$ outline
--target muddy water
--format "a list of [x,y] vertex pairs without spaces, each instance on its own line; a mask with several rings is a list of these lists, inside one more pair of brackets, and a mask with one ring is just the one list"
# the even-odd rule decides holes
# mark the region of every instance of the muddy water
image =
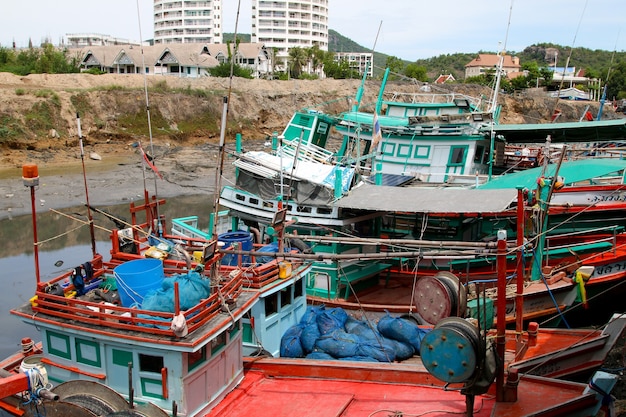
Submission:
[[[0,325],[0,357],[3,358],[19,349],[21,339],[27,336],[39,341],[38,333],[34,327],[26,324],[10,313],[10,309],[26,302],[33,296],[36,284],[33,237],[33,222],[30,214],[0,220],[0,242],[2,249],[0,253]],[[62,215],[51,211],[37,214],[37,235],[39,244],[39,258],[40,280],[44,282],[83,263],[92,257],[90,228],[73,219],[86,220],[88,214],[84,205],[61,210]],[[167,199],[161,210],[168,220],[174,218],[194,215],[198,216],[201,227],[208,228],[208,219],[211,212],[212,198],[201,194]],[[101,214],[91,212],[96,226],[96,250],[106,258],[109,253],[109,232],[103,229],[111,229],[115,227],[114,223]],[[112,214],[117,218],[129,220],[128,211],[129,204],[110,206],[97,207]]]

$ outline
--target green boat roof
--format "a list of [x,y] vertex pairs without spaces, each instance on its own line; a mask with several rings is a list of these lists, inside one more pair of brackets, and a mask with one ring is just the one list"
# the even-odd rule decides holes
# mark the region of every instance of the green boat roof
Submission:
[[[494,125],[493,129],[496,135],[503,136],[506,142],[511,144],[522,143],[544,143],[548,135],[550,135],[552,143],[567,143],[621,141],[626,141],[626,119],[589,121],[558,123],[534,124],[508,124]],[[492,127],[486,127],[481,130],[485,134],[489,134]]]
[[[373,125],[373,113],[359,112],[347,112],[342,114],[341,120],[342,120],[354,123]],[[378,119],[381,127],[397,127],[408,126],[408,118],[402,117],[387,116],[383,115],[378,115]]]
[[[604,159],[590,158],[580,160],[563,162],[558,172],[559,176],[563,177],[566,184],[578,183],[613,174],[617,174],[626,168],[626,160],[614,159]],[[520,187],[532,189],[536,184],[538,178],[542,176],[543,167],[538,167],[499,176],[484,184],[479,185],[477,188],[484,189],[512,189]],[[557,164],[549,164],[543,177],[553,177],[557,168]]]

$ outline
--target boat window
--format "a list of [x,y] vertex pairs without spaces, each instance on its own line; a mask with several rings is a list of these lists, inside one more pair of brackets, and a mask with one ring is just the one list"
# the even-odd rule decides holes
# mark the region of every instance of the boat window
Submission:
[[304,292],[303,289],[304,283],[304,279],[303,279],[296,283],[296,284],[294,287],[294,299],[296,299],[299,297],[303,296]]
[[464,162],[465,156],[465,147],[454,147],[452,150],[450,161],[451,164],[461,164]]
[[278,293],[273,293],[265,298],[265,313],[266,317],[267,317],[278,312]]
[[483,157],[485,152],[485,147],[481,145],[477,145],[474,157],[474,162],[477,163],[483,163]]
[[132,352],[128,351],[124,351],[116,349],[112,349],[112,360],[115,365],[118,365],[126,367],[128,366],[128,364],[133,362],[133,357]]
[[240,330],[241,324],[240,320],[239,322],[238,320],[232,328],[229,334],[230,338],[231,341]]
[[143,372],[147,372],[160,373],[164,366],[164,361],[162,356],[156,356],[143,354],[139,354],[139,365],[140,369],[139,370]]
[[413,145],[399,144],[397,150],[397,157],[405,158],[409,158],[412,154],[413,149]]
[[414,158],[420,158],[424,159],[425,158],[429,158],[430,154],[430,146],[422,146],[416,145],[414,154]]
[[280,291],[281,295],[281,308],[283,308],[291,304],[292,300],[291,286],[288,286]]
[[201,364],[206,361],[207,354],[206,347],[207,346],[203,346],[200,350],[196,352],[192,352],[188,354],[188,371],[190,371],[194,369]]
[[223,347],[225,346],[226,342],[226,333],[220,333],[216,338],[211,341],[211,355],[213,355]]
[[69,336],[51,331],[46,332],[48,351],[50,354],[61,357],[67,359],[71,359],[70,342]]
[[100,345],[96,342],[79,339],[77,338],[75,341],[76,355],[76,361],[78,362],[97,367],[102,367]]

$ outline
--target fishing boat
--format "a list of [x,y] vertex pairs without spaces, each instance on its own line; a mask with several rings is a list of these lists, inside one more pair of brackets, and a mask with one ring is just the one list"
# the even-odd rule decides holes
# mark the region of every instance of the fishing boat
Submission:
[[[507,271],[514,289],[517,276],[524,277],[525,321],[553,316],[575,305],[588,305],[587,299],[622,281],[625,275],[619,266],[625,260],[623,203],[620,198],[624,186],[621,180],[625,164],[618,160],[586,160],[562,162],[557,174],[555,165],[508,174],[477,187],[436,187],[388,186],[361,181],[356,168],[328,164],[328,154],[314,144],[285,140],[275,153],[247,152],[235,161],[238,172],[236,186],[223,187],[219,203],[243,224],[261,231],[261,239],[272,239],[271,229],[266,228],[279,204],[284,204],[293,223],[290,228],[318,254],[325,255],[324,261],[316,261],[307,281],[308,302],[325,303],[350,309],[409,314],[431,307],[434,296],[441,298],[434,304],[447,306],[441,314],[465,314],[465,307],[458,311],[450,306],[466,303],[464,293],[475,283],[493,282],[495,274],[493,246],[499,232],[505,231],[512,247],[524,248],[521,260],[511,251]],[[433,283],[440,291],[439,272],[452,272],[456,277],[451,290],[432,292],[427,290]],[[507,322],[514,323],[516,315],[513,289],[507,305]],[[303,135],[316,131],[317,115],[313,115],[305,124],[301,117],[293,122],[311,127]],[[290,196],[287,203],[281,202],[281,189]],[[585,270],[584,278],[576,277],[577,269]],[[431,313],[430,324],[442,316]]]
[[[41,330],[41,344],[24,340],[22,351],[0,363],[6,377],[1,380],[3,409],[15,415],[38,415],[43,408],[51,416],[70,413],[75,416],[104,415],[134,413],[148,417],[173,416],[241,415],[242,411],[287,416],[297,403],[302,415],[314,410],[317,415],[335,415],[339,408],[350,415],[360,415],[388,407],[405,412],[424,410],[464,410],[469,415],[557,415],[577,411],[572,415],[595,415],[615,384],[617,376],[602,372],[594,373],[590,385],[527,374],[534,365],[518,361],[534,359],[544,375],[555,373],[565,375],[582,371],[583,367],[570,356],[573,351],[578,358],[586,351],[606,352],[608,340],[615,340],[615,331],[547,332],[535,328],[528,332],[514,332],[514,339],[508,341],[503,324],[491,336],[469,321],[453,317],[438,324],[422,340],[421,363],[387,364],[299,359],[245,358],[243,351],[244,317],[257,305],[261,291],[245,288],[243,271],[224,275],[214,268],[209,293],[200,294],[196,286],[193,291],[196,301],[187,305],[190,293],[175,280],[169,298],[175,310],[167,313],[161,309],[164,299],[150,303],[151,295],[145,293],[140,307],[119,305],[86,299],[80,294],[71,270],[46,282],[38,282],[33,299],[11,312]],[[94,280],[129,275],[124,267],[139,261],[155,261],[164,268],[164,260],[149,258],[107,263],[98,254],[91,262],[92,277],[84,282],[88,287]],[[216,267],[221,254],[219,250],[210,257],[205,253],[205,269]],[[626,320],[616,316],[607,327],[623,329]],[[154,269],[144,268],[139,271],[144,280],[155,277]],[[598,366],[598,361],[586,355],[584,365]],[[321,404],[304,408],[306,398]],[[280,394],[284,405],[280,406],[272,392]],[[505,244],[499,245],[500,259],[504,256]],[[197,267],[181,274],[199,273]],[[550,399],[549,403],[536,400],[538,396]],[[324,395],[329,401],[321,401],[315,394]],[[515,345],[515,353],[506,350]]]

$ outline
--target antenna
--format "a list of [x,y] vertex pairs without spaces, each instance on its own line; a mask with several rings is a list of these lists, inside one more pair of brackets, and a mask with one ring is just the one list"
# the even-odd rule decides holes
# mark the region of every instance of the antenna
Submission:
[[[148,93],[147,78],[145,63],[141,24],[140,13],[139,0],[136,1],[139,33],[143,75],[144,83],[144,89],[146,110],[149,138],[150,152],[151,162],[145,154],[141,146],[141,141],[139,141],[139,147],[143,156],[142,160],[152,168],[154,184],[155,195],[158,195],[157,180],[158,171],[156,169],[152,129],[151,123],[150,106]],[[143,171],[144,189],[144,198],[145,204],[149,204],[149,198],[146,185],[145,170],[145,166]],[[155,205],[156,215],[156,219],[147,219],[145,221],[156,220],[160,227],[159,203]]]
[[[578,32],[587,6],[588,0],[586,0],[585,5],[581,14],[575,34],[572,43],[570,47],[569,55],[568,55],[564,69],[561,75],[561,80],[557,94],[554,107],[551,116],[555,115],[557,111],[557,107],[560,97],[560,93],[564,84],[565,72],[569,66],[569,64],[575,43]],[[552,120],[553,122],[557,119],[553,116]],[[556,58],[555,60],[555,70],[556,68]]]

